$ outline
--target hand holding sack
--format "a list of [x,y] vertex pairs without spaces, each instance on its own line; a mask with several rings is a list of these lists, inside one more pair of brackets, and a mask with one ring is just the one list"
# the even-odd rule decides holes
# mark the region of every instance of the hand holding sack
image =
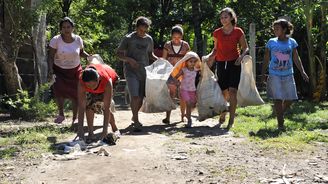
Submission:
[[259,93],[257,89],[253,74],[252,65],[252,57],[248,55],[247,55],[245,56],[244,56],[241,62],[241,74],[237,95],[237,102],[239,106],[246,106],[261,105],[265,103],[259,94]]

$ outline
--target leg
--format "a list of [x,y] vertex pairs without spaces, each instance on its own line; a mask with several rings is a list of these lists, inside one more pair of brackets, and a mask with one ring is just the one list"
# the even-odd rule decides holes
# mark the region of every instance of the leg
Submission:
[[181,118],[181,122],[184,122],[184,118],[186,114],[186,103],[183,99],[182,101],[182,98],[180,98],[180,104]]
[[285,112],[288,110],[292,103],[292,101],[288,100],[284,100],[282,104],[282,110],[285,115]]
[[282,100],[275,100],[274,102],[274,106],[276,113],[278,125],[278,129],[283,129],[284,127],[284,120],[283,109],[283,105]]
[[93,139],[94,134],[93,133],[93,127],[94,115],[94,111],[90,109],[86,109],[86,117],[87,121],[88,129],[89,134],[88,135],[89,139]]
[[229,99],[230,104],[229,111],[230,116],[229,117],[229,121],[227,129],[230,129],[232,126],[234,122],[236,108],[237,106],[237,89],[233,88],[229,88],[229,95],[230,101]]
[[161,121],[165,124],[170,124],[170,121],[171,111],[166,111],[166,118]]
[[191,114],[192,107],[192,103],[190,102],[186,102],[186,116],[188,120],[187,127],[191,127],[192,123]]
[[133,96],[131,100],[131,104],[130,104],[132,112],[132,121],[135,123],[140,123],[138,117],[138,113],[142,105],[142,102],[143,98],[138,96]]
[[72,127],[77,119],[78,105],[77,99],[72,99],[72,108],[73,112],[72,123]]
[[63,122],[65,118],[64,113],[64,98],[62,97],[56,97],[56,101],[58,109],[58,112],[59,114],[55,120],[55,123],[61,123]]
[[[227,112],[222,112],[220,115],[219,121],[219,125],[224,123],[225,121]],[[229,90],[227,89],[222,92],[223,96],[226,101],[229,101],[230,97],[229,96]]]

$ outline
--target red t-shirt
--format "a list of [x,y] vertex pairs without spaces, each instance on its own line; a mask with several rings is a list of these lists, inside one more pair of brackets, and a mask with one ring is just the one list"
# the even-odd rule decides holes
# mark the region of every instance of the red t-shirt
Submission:
[[229,34],[224,33],[222,28],[217,29],[213,32],[213,36],[217,39],[217,43],[216,47],[217,49],[216,54],[216,58],[215,56],[216,61],[229,61],[234,60],[238,58],[240,54],[240,49],[239,51],[238,45],[240,38],[244,33],[242,29],[238,27],[234,27],[233,31]]
[[118,80],[118,76],[114,69],[113,70],[110,66],[103,64],[91,64],[87,67],[94,67],[97,71],[100,77],[100,81],[98,86],[95,90],[88,88],[85,84],[82,79],[82,75],[80,75],[80,80],[85,88],[86,91],[92,93],[104,93],[106,86],[111,78],[112,82],[112,84],[116,84],[114,83]]

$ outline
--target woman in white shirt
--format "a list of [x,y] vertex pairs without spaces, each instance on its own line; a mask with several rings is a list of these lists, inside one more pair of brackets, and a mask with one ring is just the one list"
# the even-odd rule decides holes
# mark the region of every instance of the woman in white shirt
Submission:
[[89,54],[84,51],[83,41],[80,36],[73,34],[74,26],[73,22],[70,18],[66,17],[61,20],[59,24],[60,28],[60,35],[57,35],[52,38],[49,44],[48,65],[48,78],[52,79],[54,73],[55,78],[55,82],[53,88],[55,98],[58,108],[59,113],[54,122],[57,123],[61,123],[65,120],[64,111],[64,100],[68,99],[72,100],[73,114],[72,126],[76,120],[77,116],[77,92],[78,78],[80,73],[82,69],[80,61],[80,57],[88,58]]

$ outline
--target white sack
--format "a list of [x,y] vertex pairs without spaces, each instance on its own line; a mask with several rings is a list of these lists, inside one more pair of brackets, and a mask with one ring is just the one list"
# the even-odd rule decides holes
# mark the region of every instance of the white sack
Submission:
[[199,117],[198,119],[201,121],[214,116],[217,114],[221,113],[222,111],[226,110],[227,106],[227,103],[224,98],[222,94],[222,92],[217,82],[217,79],[215,75],[210,69],[204,60],[206,60],[206,56],[202,58],[203,61],[201,65],[201,77],[197,87],[197,106]]
[[145,94],[146,96],[143,102],[141,109],[142,112],[149,113],[163,112],[172,110],[176,108],[175,104],[170,96],[168,87],[166,83],[173,69],[173,67],[167,60],[160,58],[159,59],[155,61],[152,65],[145,67],[146,71],[146,84],[145,88],[146,88]]
[[243,57],[241,64],[241,73],[240,82],[238,87],[237,98],[237,102],[239,106],[246,106],[259,105],[264,104],[264,102],[260,96],[258,91],[256,85],[253,74],[252,63],[252,57],[248,55],[247,55]]

